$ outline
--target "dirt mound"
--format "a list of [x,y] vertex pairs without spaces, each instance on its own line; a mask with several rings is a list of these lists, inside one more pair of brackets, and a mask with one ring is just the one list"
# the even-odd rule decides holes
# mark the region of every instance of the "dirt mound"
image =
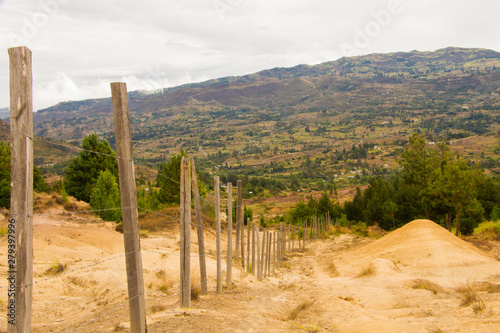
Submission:
[[464,266],[494,261],[493,259],[483,252],[472,245],[456,237],[445,229],[430,220],[416,220],[374,242],[357,249],[353,251],[352,256],[357,259],[352,264],[358,265],[366,262],[370,262],[377,258],[383,258],[394,262],[400,267],[411,267],[420,269],[427,268],[435,268]]

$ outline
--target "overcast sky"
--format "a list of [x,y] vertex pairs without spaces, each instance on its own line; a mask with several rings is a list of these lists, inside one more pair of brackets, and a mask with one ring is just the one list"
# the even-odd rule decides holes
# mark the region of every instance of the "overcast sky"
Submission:
[[0,0],[0,108],[9,106],[8,47],[27,45],[33,52],[34,88],[34,105],[35,111],[63,101],[110,96],[109,82],[125,81],[129,91],[141,89],[154,89],[226,76],[247,74],[274,67],[288,67],[300,64],[314,64],[337,59],[344,56],[414,50],[429,51],[450,46],[487,48],[500,51],[500,2],[496,0],[342,0],[70,0]]

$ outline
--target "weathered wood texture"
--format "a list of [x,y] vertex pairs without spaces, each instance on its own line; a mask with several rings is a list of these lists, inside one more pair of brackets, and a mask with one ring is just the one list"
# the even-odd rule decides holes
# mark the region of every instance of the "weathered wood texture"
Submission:
[[[15,264],[10,260],[8,264],[9,284],[8,294],[9,292],[8,305],[14,307],[13,311],[9,308],[7,330],[9,332],[31,332],[32,298],[33,268],[33,125],[32,84],[32,53],[26,46],[8,49],[10,66],[10,113],[11,135],[11,183],[10,224],[15,227],[8,230],[14,230],[15,254]],[[12,255],[12,247],[9,247],[9,255]],[[12,234],[8,234],[10,240]]]
[[205,253],[204,230],[202,215],[201,200],[199,192],[197,176],[196,172],[195,161],[191,159],[191,171],[192,173],[191,178],[193,198],[195,206],[195,211],[197,231],[199,254],[200,277],[201,289],[201,294],[204,295],[208,294],[207,279],[206,260]]
[[183,157],[181,161],[181,174],[180,201],[181,205],[180,210],[180,252],[181,250],[180,259],[180,290],[181,308],[189,308],[191,304],[191,275],[190,277],[191,269],[190,263],[191,223],[191,193],[190,166],[189,159]]
[[215,208],[216,230],[216,240],[217,262],[217,294],[222,294],[222,262],[221,251],[222,253],[221,244],[221,231],[220,208],[220,180],[219,176],[215,176],[214,179],[215,201]]
[[228,225],[227,240],[227,264],[226,283],[229,284],[232,282],[232,215],[232,184],[228,182],[227,187],[228,205],[227,203],[228,211],[228,215],[227,221]]
[[136,188],[132,148],[130,123],[126,83],[119,83],[111,83],[111,88],[115,129],[115,133],[118,158],[118,165],[123,227],[124,241],[126,257],[126,265],[128,288],[130,320],[131,320],[131,332],[146,332],[145,301],[142,262],[139,234]]
[[237,184],[237,225],[239,225],[239,229],[241,234],[239,240],[240,240],[241,252],[241,261],[242,267],[244,270],[245,266],[245,252],[244,219],[243,213],[242,196],[242,181],[238,179]]

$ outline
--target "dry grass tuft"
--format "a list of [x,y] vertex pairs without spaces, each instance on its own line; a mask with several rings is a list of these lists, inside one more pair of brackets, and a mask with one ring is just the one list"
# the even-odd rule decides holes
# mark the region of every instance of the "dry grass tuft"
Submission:
[[151,313],[154,313],[152,314],[166,310],[166,306],[164,305],[154,305],[152,306],[151,307]]
[[473,283],[473,287],[476,291],[480,291],[490,293],[499,293],[500,291],[500,285],[489,282],[475,282]]
[[443,288],[437,284],[425,279],[417,279],[412,281],[413,283],[412,289],[422,289],[430,291],[436,294],[444,292],[444,288]]
[[112,332],[124,332],[125,330],[126,329],[119,324],[116,324],[113,329]]
[[486,303],[480,298],[477,298],[479,299],[473,304],[472,305],[473,312],[477,314],[483,311],[486,307]]
[[173,281],[170,280],[167,275],[165,271],[166,270],[160,270],[155,274],[159,282],[156,289],[164,293],[167,293],[169,289],[171,289],[173,285]]
[[78,205],[74,202],[72,202],[68,201],[68,202],[63,203],[63,206],[66,211],[71,212],[78,212],[79,210],[79,209]]
[[200,299],[201,291],[201,283],[199,279],[192,279],[191,282],[191,300],[198,300]]
[[372,276],[375,274],[375,268],[373,264],[370,264],[370,265],[362,270],[356,277],[357,278],[362,278]]
[[328,266],[328,271],[332,277],[336,277],[340,276],[340,273],[339,273],[335,264],[332,260]]
[[302,312],[306,311],[308,308],[314,304],[314,301],[303,301],[297,305],[290,313],[288,317],[289,320],[294,320],[298,318]]
[[73,285],[85,288],[97,285],[97,281],[93,280],[85,280],[85,279],[73,276],[67,277],[68,284],[73,284]]
[[56,262],[49,267],[45,272],[46,275],[56,275],[63,272],[67,267],[67,265],[65,264],[61,264],[56,258]]
[[460,305],[461,307],[471,306],[474,312],[478,313],[482,311],[486,308],[486,304],[477,293],[478,286],[476,282],[476,284],[471,283],[468,280],[467,283],[463,285],[456,288],[456,291],[462,294],[462,301]]

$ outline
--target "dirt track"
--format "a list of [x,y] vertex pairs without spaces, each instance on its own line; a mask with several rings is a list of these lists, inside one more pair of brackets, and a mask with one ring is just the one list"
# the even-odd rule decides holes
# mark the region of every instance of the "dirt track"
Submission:
[[[179,246],[177,232],[154,234],[142,239],[148,325],[148,332],[295,332],[313,331],[324,332],[431,332],[441,330],[445,332],[496,332],[500,326],[500,262],[428,221],[417,221],[376,241],[349,235],[342,235],[310,243],[308,251],[290,253],[285,263],[288,268],[283,268],[273,277],[260,282],[250,275],[236,269],[233,285],[225,286],[223,295],[215,295],[215,260],[208,258],[209,294],[192,303],[192,308],[186,311],[179,309],[178,282],[179,259],[177,255]],[[77,332],[97,332],[128,331],[128,305],[118,306],[127,299],[122,234],[115,232],[109,224],[83,223],[94,221],[89,217],[49,217],[38,217],[34,226],[35,247],[35,278],[33,308],[33,332],[70,332],[94,319],[99,318]],[[468,283],[474,287],[486,308],[475,313],[472,306],[461,306],[462,296],[456,289]],[[44,273],[55,261],[68,265],[63,275],[55,278]],[[432,282],[437,293],[426,289],[413,289],[416,279]],[[215,250],[215,240],[212,233],[206,235],[208,252]],[[5,276],[5,251],[0,251],[2,276]],[[193,258],[193,271],[197,274],[197,259]],[[1,301],[5,304],[6,290],[2,289]],[[0,331],[5,331],[6,323],[0,320]],[[2,237],[0,247],[6,249],[6,241]],[[294,312],[301,304],[304,310]],[[0,314],[5,318],[5,305]],[[363,270],[367,274],[357,277]],[[168,252],[167,255],[152,251]]]

